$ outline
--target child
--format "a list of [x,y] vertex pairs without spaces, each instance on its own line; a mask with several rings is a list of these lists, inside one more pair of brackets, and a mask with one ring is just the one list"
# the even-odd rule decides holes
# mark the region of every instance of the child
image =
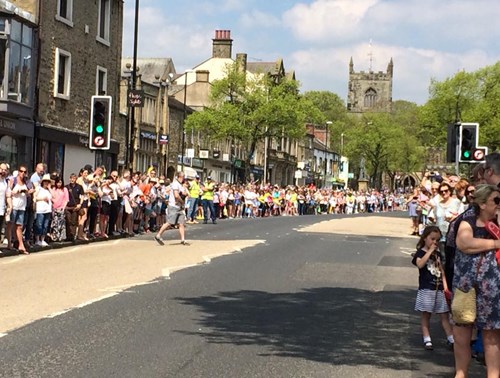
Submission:
[[416,300],[415,310],[421,312],[421,326],[424,346],[426,350],[433,350],[433,346],[430,335],[429,328],[431,314],[435,313],[439,314],[442,326],[447,336],[447,345],[452,349],[454,342],[452,332],[452,328],[449,321],[449,307],[446,301],[445,294],[449,290],[445,279],[443,281],[444,273],[443,268],[441,263],[438,244],[442,234],[437,226],[428,226],[424,230],[417,245],[417,250],[411,262],[419,268],[419,287]]

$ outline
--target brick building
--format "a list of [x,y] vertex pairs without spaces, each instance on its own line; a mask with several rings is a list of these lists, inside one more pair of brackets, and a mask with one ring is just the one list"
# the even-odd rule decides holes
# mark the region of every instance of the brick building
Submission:
[[[50,171],[58,171],[66,178],[73,172],[78,172],[85,164],[104,165],[108,171],[117,167],[118,157],[123,155],[119,145],[124,146],[125,125],[119,114],[119,94],[123,17],[123,0],[74,1],[70,0],[42,0],[40,5],[39,62],[36,94],[38,99],[34,149],[35,162],[41,161],[46,162]],[[88,147],[91,95],[109,95],[113,98],[112,125],[112,140],[110,150],[93,152]]]

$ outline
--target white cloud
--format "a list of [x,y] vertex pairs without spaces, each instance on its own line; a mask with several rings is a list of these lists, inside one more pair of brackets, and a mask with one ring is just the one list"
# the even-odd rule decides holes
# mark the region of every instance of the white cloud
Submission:
[[299,40],[314,41],[331,41],[333,37],[351,38],[359,33],[362,28],[362,22],[369,9],[378,3],[378,0],[318,0],[309,5],[303,4],[298,4],[284,14],[283,18],[285,23]]
[[240,25],[245,28],[251,29],[258,28],[270,28],[281,25],[281,20],[272,14],[263,12],[258,10],[253,10],[249,12],[242,14],[240,18]]

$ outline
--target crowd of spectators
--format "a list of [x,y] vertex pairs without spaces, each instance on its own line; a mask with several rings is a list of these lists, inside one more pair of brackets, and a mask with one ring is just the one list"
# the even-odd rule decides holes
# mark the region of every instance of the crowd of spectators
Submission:
[[[453,295],[458,289],[466,293],[473,287],[476,291],[476,318],[474,322],[465,324],[455,322],[452,313],[453,334],[456,378],[467,377],[471,356],[475,356],[487,366],[487,377],[500,377],[500,254],[499,243],[500,231],[498,227],[500,216],[500,153],[495,152],[486,156],[486,162],[474,165],[469,178],[432,172],[427,172],[419,187],[415,189],[407,204],[409,214],[412,220],[412,233],[423,238],[430,229],[438,230],[439,242],[434,261],[444,261],[443,277],[437,272],[432,273],[432,263],[427,265],[428,270],[442,281],[446,281],[444,287],[452,288],[453,294],[449,293],[451,304]],[[428,323],[422,322],[425,349],[433,350],[432,343],[426,328]],[[431,301],[434,310],[424,310],[439,313],[436,309],[436,302]],[[447,306],[440,311],[450,311]],[[434,289],[432,297],[437,299]],[[499,232],[489,232],[495,229]],[[435,253],[430,249],[429,254]],[[430,314],[423,318],[428,319]]]
[[[158,174],[153,166],[145,172],[115,171],[107,172],[105,167],[84,166],[78,173],[72,173],[67,184],[57,172],[49,173],[43,163],[38,163],[31,174],[23,164],[12,171],[7,163],[0,163],[0,238],[7,249],[15,248],[26,255],[31,249],[47,247],[50,243],[73,242],[86,242],[90,240],[122,236],[133,236],[140,233],[157,232],[167,219],[167,207],[171,184],[168,178]],[[400,210],[405,209],[406,199],[405,194],[399,191],[378,191],[358,192],[348,189],[319,189],[313,184],[298,186],[265,185],[256,183],[240,184],[218,183],[209,176],[203,181],[198,176],[184,180],[183,184],[189,194],[185,202],[185,212],[188,224],[215,222],[220,219],[253,218],[275,216],[294,216],[309,215],[367,213]]]

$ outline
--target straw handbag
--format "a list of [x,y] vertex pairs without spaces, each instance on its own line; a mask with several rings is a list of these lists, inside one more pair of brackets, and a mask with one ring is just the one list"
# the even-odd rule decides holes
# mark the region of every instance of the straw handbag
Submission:
[[[469,325],[474,323],[476,318],[476,288],[472,287],[467,293],[457,288],[454,292],[452,301],[451,306],[451,310],[453,321],[457,324],[465,325]],[[483,253],[480,258],[477,269],[476,274],[476,281],[480,268],[484,255]]]

